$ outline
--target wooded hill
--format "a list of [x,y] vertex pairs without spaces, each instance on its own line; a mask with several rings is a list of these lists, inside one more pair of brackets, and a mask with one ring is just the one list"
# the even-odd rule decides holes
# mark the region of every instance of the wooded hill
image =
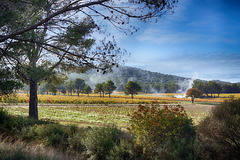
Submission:
[[143,93],[144,92],[159,92],[166,92],[173,93],[179,90],[179,82],[184,82],[190,80],[190,78],[186,78],[177,76],[148,71],[137,68],[124,66],[120,66],[116,68],[113,68],[113,72],[105,74],[99,73],[95,70],[90,70],[86,73],[82,74],[78,74],[74,73],[69,75],[69,78],[73,80],[74,79],[79,78],[84,79],[86,84],[94,88],[95,84],[105,82],[109,80],[112,80],[117,88],[117,91],[124,91],[124,87],[127,83],[129,81],[135,81],[139,83],[142,88]]

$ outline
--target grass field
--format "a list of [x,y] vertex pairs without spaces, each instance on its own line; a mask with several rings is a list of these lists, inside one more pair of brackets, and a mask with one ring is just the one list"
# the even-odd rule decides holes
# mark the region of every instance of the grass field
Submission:
[[[130,119],[132,114],[137,110],[137,105],[110,105],[106,106],[100,105],[39,105],[39,119],[48,119],[60,122],[62,124],[76,124],[80,126],[100,126],[104,124],[108,124],[110,123],[115,124],[119,127],[125,129],[128,127],[128,123]],[[186,110],[188,115],[193,118],[193,122],[197,125],[202,119],[208,115],[213,105],[189,104],[183,104]],[[10,114],[24,116],[28,116],[28,107],[25,103],[25,105],[4,106]]]

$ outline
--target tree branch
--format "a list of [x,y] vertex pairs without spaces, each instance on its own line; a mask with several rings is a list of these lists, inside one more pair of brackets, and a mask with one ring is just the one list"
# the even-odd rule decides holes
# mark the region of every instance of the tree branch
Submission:
[[14,36],[22,34],[31,30],[35,29],[39,26],[40,26],[45,23],[52,19],[52,18],[64,13],[69,12],[67,11],[77,10],[82,8],[87,7],[94,5],[98,5],[108,1],[110,0],[100,0],[98,1],[90,2],[85,4],[79,5],[73,7],[67,6],[59,10],[52,14],[40,21],[29,27],[19,31],[17,31],[11,34],[3,36],[0,36],[1,38],[0,37],[0,42],[4,42],[6,40],[10,38],[13,38]]

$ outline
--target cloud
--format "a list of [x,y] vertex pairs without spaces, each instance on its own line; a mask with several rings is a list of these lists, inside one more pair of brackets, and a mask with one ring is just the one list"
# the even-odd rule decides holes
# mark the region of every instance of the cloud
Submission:
[[150,29],[152,28],[145,30],[143,34],[136,37],[137,40],[141,42],[150,42],[159,44],[168,43],[174,44],[177,43],[183,43],[199,39],[198,35],[196,34],[183,32],[171,33],[165,33],[168,31],[161,31],[154,29]]

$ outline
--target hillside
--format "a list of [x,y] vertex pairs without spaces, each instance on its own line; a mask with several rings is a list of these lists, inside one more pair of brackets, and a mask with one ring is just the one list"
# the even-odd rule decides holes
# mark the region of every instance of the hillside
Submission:
[[113,68],[113,72],[104,75],[95,71],[96,70],[90,70],[86,73],[82,74],[78,74],[74,73],[69,75],[70,80],[71,79],[80,78],[84,79],[87,84],[94,88],[95,84],[105,82],[109,80],[113,81],[117,87],[118,92],[119,91],[124,91],[124,87],[127,83],[129,81],[136,81],[141,85],[142,89],[142,91],[147,92],[172,92],[178,90],[176,86],[177,84],[185,82],[189,83],[190,78],[187,78],[171,75],[148,71],[137,68],[124,66],[120,66],[117,68]]

